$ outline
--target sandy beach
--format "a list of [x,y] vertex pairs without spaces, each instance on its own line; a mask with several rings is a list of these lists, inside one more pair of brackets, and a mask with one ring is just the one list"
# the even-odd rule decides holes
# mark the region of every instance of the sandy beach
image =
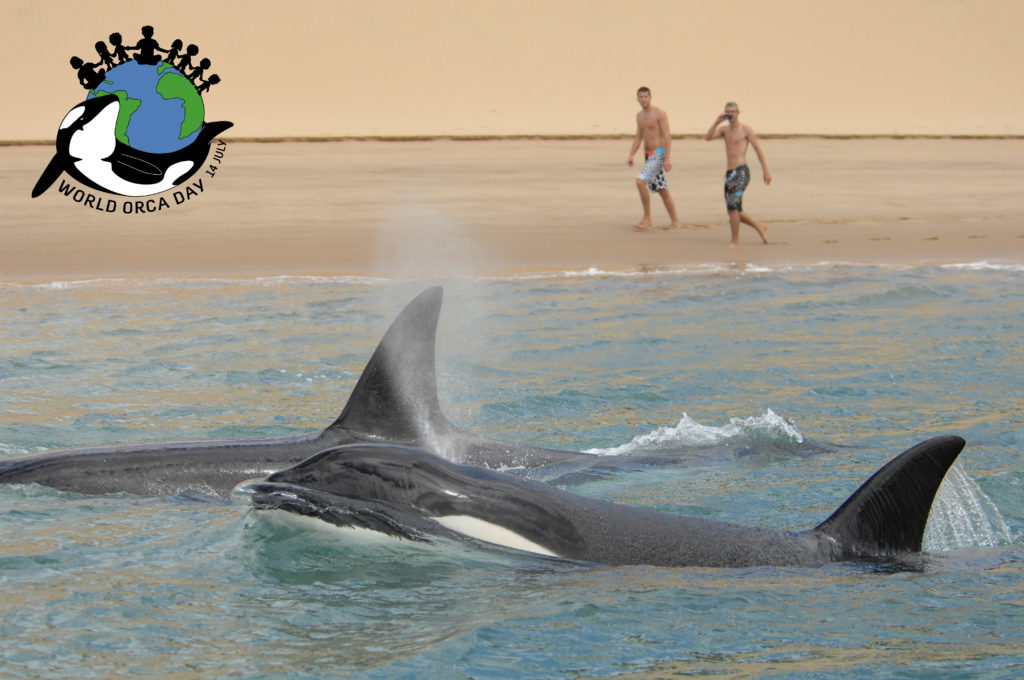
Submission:
[[1018,186],[1024,171],[1024,140],[770,138],[763,141],[774,182],[764,186],[755,160],[744,208],[767,225],[772,245],[761,245],[754,230],[743,226],[740,248],[722,248],[729,235],[721,191],[724,156],[720,143],[687,138],[676,140],[670,186],[685,228],[671,231],[660,200],[654,199],[655,227],[641,233],[631,228],[641,214],[632,169],[625,164],[629,139],[290,143],[226,142],[221,167],[192,198],[148,214],[107,213],[54,188],[37,199],[28,198],[31,187],[53,150],[45,146],[0,146],[0,213],[3,217],[0,281],[30,282],[100,278],[311,275],[437,278],[587,270],[629,271],[709,265],[803,265],[825,262],[941,263],[950,262],[1024,262],[1024,200]]
[[[831,262],[1024,261],[1024,200],[1019,188],[1024,156],[1023,93],[1005,86],[1004,64],[1021,63],[1024,48],[1015,33],[1024,5],[987,0],[967,4],[946,0],[825,4],[809,0],[737,1],[724,40],[721,5],[671,2],[651,21],[649,4],[633,0],[581,7],[574,0],[422,3],[309,0],[297,8],[265,0],[230,0],[194,12],[148,3],[121,7],[115,16],[66,0],[18,0],[0,5],[0,77],[33,93],[10,98],[0,123],[0,281],[40,281],[98,277],[253,276],[292,274],[423,276],[498,275],[515,272]],[[85,96],[68,58],[97,58],[95,44],[119,30],[130,45],[148,24],[165,47],[175,38],[195,44],[222,81],[203,95],[206,121],[231,120],[217,172],[178,201],[169,192],[155,214],[125,214],[122,197],[55,186],[37,200],[29,191],[53,153],[56,130],[65,113]],[[637,86],[652,87],[654,104],[667,110],[676,141],[669,181],[685,230],[633,232],[640,213],[632,169],[624,164],[635,125]],[[727,100],[736,100],[763,140],[774,182],[765,187],[752,151],[748,158],[754,177],[743,206],[767,225],[773,245],[763,247],[746,227],[738,250],[723,250],[729,232],[720,189],[725,157],[720,143],[705,143],[702,136]],[[654,218],[666,224],[661,202],[654,198]]]

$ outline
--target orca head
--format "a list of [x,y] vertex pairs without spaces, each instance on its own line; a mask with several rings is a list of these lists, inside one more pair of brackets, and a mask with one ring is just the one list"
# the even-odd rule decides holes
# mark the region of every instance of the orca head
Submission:
[[120,106],[119,98],[110,94],[87,100],[75,107],[66,115],[59,128],[57,142],[59,152],[63,146],[68,157],[78,160],[94,161],[107,159],[114,153],[117,144],[116,127]]
[[72,108],[63,118],[56,137],[56,152],[42,173],[32,192],[32,197],[37,197],[46,191],[64,171],[68,171],[94,188],[103,190],[102,186],[75,172],[75,163],[79,161],[101,162],[113,155],[118,146],[115,131],[120,105],[118,97],[110,95],[85,100]]
[[328,449],[292,467],[269,475],[265,481],[244,484],[244,493],[251,495],[251,504],[258,510],[282,510],[319,519],[338,526],[367,528],[403,538],[420,538],[433,534],[464,539],[469,538],[551,557],[568,556],[577,551],[582,540],[573,523],[547,502],[548,489],[540,493],[529,483],[503,473],[467,465],[459,465],[415,447],[386,444],[354,444]]
[[283,485],[338,497],[357,498],[415,507],[433,513],[438,509],[440,499],[462,495],[456,490],[466,485],[461,478],[461,467],[423,450],[405,445],[372,443],[368,444],[351,444],[327,449],[289,468],[273,473],[266,478],[266,485]]
[[407,463],[419,453],[434,459],[433,455],[400,445],[354,444],[325,450],[292,467],[272,474],[263,481],[243,483],[235,492],[250,497],[251,506],[258,511],[276,510],[319,520],[338,527],[367,529],[391,536],[414,540],[429,540],[429,535],[438,533],[436,527],[420,504],[421,497],[437,489],[424,479],[412,481]]

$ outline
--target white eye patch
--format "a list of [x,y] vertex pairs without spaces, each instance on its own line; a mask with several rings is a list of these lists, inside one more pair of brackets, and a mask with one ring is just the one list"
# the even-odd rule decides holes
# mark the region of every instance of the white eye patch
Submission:
[[489,543],[551,557],[559,557],[545,548],[508,529],[474,517],[465,515],[434,518],[438,523],[455,532]]
[[69,111],[61,122],[59,129],[65,129],[81,117],[85,110],[83,106],[77,106]]

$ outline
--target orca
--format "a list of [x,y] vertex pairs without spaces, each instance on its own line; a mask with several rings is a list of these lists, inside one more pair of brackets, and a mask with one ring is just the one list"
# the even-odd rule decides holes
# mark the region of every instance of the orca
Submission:
[[558,558],[595,564],[716,567],[815,566],[844,560],[899,564],[902,556],[920,552],[929,510],[944,476],[966,444],[961,437],[945,436],[927,440],[898,455],[872,476],[824,522],[806,531],[784,531],[659,512],[580,496],[540,482],[475,466],[456,464],[417,448],[389,445],[350,445],[327,450],[293,467],[239,487],[239,494],[247,496],[255,512],[282,511],[320,520],[339,527],[368,529],[400,538],[425,541],[440,537],[485,542]]
[[204,123],[196,139],[186,147],[170,153],[151,153],[133,148],[117,139],[115,130],[121,104],[116,95],[102,95],[82,102],[71,109],[62,120],[57,135],[55,153],[32,190],[32,198],[42,195],[64,171],[83,184],[99,191],[134,197],[156,194],[177,187],[202,167],[214,139],[234,124],[227,121]]
[[197,494],[227,501],[233,488],[243,481],[260,478],[293,465],[325,449],[356,442],[387,442],[420,447],[460,462],[503,467],[534,467],[582,458],[588,454],[508,443],[476,435],[452,424],[441,411],[436,388],[435,338],[444,290],[432,286],[409,303],[390,326],[371,357],[337,420],[320,432],[290,437],[135,444],[44,451],[0,459],[0,484],[33,484],[81,494],[128,493],[146,496]]

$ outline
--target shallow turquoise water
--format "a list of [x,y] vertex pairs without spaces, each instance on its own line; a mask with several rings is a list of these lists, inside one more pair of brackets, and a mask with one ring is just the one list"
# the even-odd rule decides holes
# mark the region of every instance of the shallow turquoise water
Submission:
[[[417,546],[372,539],[340,543],[334,533],[254,518],[243,502],[223,506],[191,500],[74,496],[36,487],[0,487],[0,677],[108,677],[120,674],[229,678],[674,677],[1020,677],[1024,672],[1024,426],[1024,268],[978,266],[893,268],[828,265],[794,270],[708,269],[627,276],[587,272],[536,278],[448,281],[438,340],[439,392],[450,419],[489,436],[608,455],[608,463],[589,473],[552,480],[578,493],[683,513],[783,528],[804,528],[822,520],[887,459],[924,438],[949,432],[966,437],[968,445],[942,490],[926,536],[927,555],[919,571],[891,573],[848,563],[813,569],[678,569],[588,567],[457,545]],[[319,429],[335,418],[376,342],[404,304],[431,282],[295,278],[235,281],[100,281],[29,287],[0,284],[0,455],[97,443],[288,434]]]

